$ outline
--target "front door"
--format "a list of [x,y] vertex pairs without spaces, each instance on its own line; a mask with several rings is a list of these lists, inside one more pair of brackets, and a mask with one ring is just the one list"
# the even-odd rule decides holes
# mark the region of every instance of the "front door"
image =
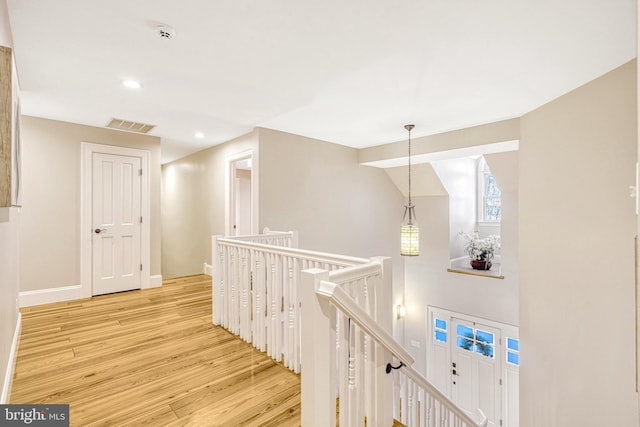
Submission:
[[98,153],[93,152],[92,158],[92,295],[98,295],[141,288],[141,159],[137,157]]
[[487,426],[499,426],[501,417],[501,386],[500,382],[501,364],[499,359],[501,352],[501,344],[500,330],[478,323],[452,318],[451,322],[453,337],[451,341],[452,348],[451,359],[451,399],[474,419],[478,416],[477,408],[481,409],[488,418]]

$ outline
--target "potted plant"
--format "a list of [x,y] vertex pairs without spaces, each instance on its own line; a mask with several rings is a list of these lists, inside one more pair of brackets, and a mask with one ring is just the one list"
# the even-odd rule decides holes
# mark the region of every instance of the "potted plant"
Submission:
[[479,238],[478,233],[474,231],[473,235],[462,232],[460,234],[467,238],[468,242],[466,247],[466,251],[470,259],[470,263],[473,269],[480,270],[490,270],[492,265],[491,261],[494,257],[495,252],[500,248],[500,236],[494,235],[490,235],[484,238]]

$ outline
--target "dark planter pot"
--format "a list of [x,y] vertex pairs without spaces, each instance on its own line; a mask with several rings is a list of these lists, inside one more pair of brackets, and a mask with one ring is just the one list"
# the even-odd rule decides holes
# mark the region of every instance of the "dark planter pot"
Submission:
[[471,260],[470,263],[473,269],[478,270],[490,270],[492,265],[491,261],[481,260]]

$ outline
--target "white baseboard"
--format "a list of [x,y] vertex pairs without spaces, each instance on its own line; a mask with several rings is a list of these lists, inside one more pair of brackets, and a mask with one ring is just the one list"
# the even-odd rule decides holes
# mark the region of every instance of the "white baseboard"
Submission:
[[151,276],[150,277],[149,284],[149,288],[154,288],[161,287],[162,285],[163,280],[162,275],[153,275]]
[[75,285],[71,286],[68,286],[30,291],[24,291],[19,293],[19,297],[20,307],[25,307],[44,304],[66,301],[86,298],[92,296],[86,294],[81,285]]
[[10,399],[13,379],[17,357],[19,343],[21,331],[22,319],[21,313],[18,313],[17,321],[8,360],[6,368],[2,390],[0,397],[0,404],[8,404]]
[[210,275],[211,277],[212,273],[212,265],[205,263],[203,263],[203,274]]
[[[74,300],[92,297],[90,290],[83,289],[82,285],[68,286],[44,289],[32,291],[24,291],[19,293],[19,297],[20,307],[27,307],[37,305]],[[162,275],[154,275],[149,277],[149,284],[146,288],[154,288],[162,286]]]

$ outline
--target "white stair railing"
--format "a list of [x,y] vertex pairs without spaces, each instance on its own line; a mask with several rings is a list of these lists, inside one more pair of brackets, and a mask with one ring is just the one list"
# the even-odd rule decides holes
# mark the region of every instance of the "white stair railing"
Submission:
[[[392,351],[388,348],[378,345],[377,341],[396,343],[390,336],[392,317],[391,302],[391,263],[389,258],[377,258],[367,264],[331,272],[320,269],[304,270],[302,277],[302,303],[304,310],[302,329],[302,425],[335,426],[338,420],[340,426],[362,426],[366,417],[368,426],[391,426],[393,422],[392,377],[385,373],[386,363],[391,360]],[[393,349],[409,359],[409,354],[398,345]],[[374,330],[367,334],[360,324],[373,325]],[[338,401],[339,420],[336,419],[336,397]],[[340,297],[331,298],[334,294]]]
[[[393,418],[411,427],[484,427],[487,421],[482,411],[477,422],[459,408],[411,367],[413,360],[409,354],[391,335],[393,308],[390,258],[356,258],[297,249],[297,233],[266,231],[264,235],[223,238],[215,235],[212,240],[213,292],[213,322],[226,328],[297,373],[302,372],[302,426],[335,426],[338,421],[341,426],[391,426]],[[402,367],[390,374],[391,361],[402,363]],[[336,399],[338,399],[339,419],[336,419]]]
[[[473,419],[439,391],[411,366],[415,362],[405,349],[394,340],[389,331],[377,322],[375,317],[381,312],[372,313],[372,305],[362,300],[363,292],[353,292],[354,287],[361,287],[363,276],[355,270],[367,271],[368,265],[334,272],[317,269],[303,271],[302,303],[305,308],[302,327],[303,346],[302,361],[302,425],[335,426],[337,421],[333,408],[336,388],[339,399],[339,426],[363,426],[365,418],[368,426],[391,426],[393,417],[407,426],[434,427],[484,427],[487,423],[486,416],[478,408],[478,420]],[[391,376],[392,360],[398,360],[400,367]],[[380,307],[383,313],[392,312],[388,302]],[[334,350],[337,336],[339,351]]]
[[296,373],[300,373],[300,275],[303,270],[311,268],[322,268],[328,270],[335,270],[355,265],[369,263],[368,259],[349,257],[297,249],[297,234],[293,232],[270,232],[262,235],[224,238],[214,235],[212,241],[213,323],[224,327],[286,366]]

